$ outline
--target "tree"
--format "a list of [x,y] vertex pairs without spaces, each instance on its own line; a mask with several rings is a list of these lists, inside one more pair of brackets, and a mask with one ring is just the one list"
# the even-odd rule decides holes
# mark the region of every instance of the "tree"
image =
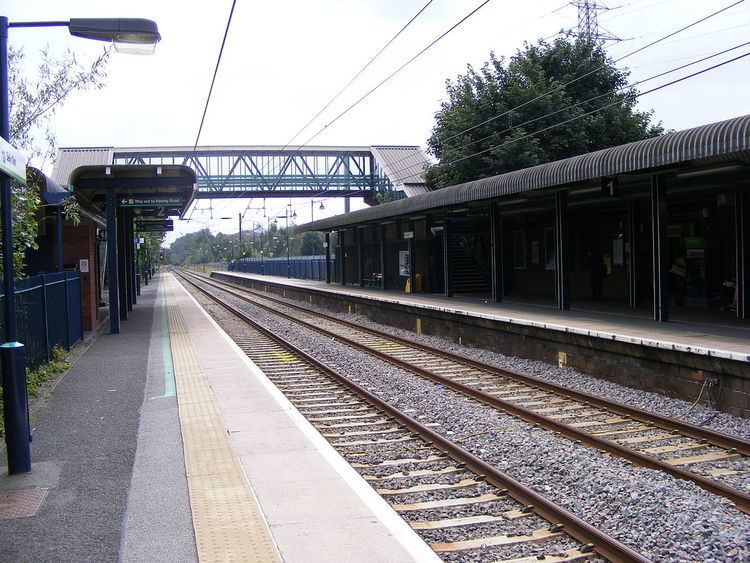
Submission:
[[[8,52],[9,107],[10,119],[10,142],[29,158],[29,163],[41,168],[55,155],[56,145],[52,122],[52,117],[74,91],[103,87],[106,76],[106,66],[110,51],[106,50],[88,66],[79,62],[72,51],[68,50],[61,56],[52,56],[46,48],[41,53],[41,59],[34,79],[26,78],[26,74],[22,69],[25,56],[23,51],[11,47]],[[26,186],[12,182],[12,199],[14,264],[16,276],[23,275],[26,249],[36,248],[37,225],[36,214],[41,202],[38,184],[32,181]],[[67,217],[76,220],[76,206],[68,204],[65,211]]]
[[[662,126],[651,124],[652,112],[635,111],[637,90],[627,87],[628,72],[617,68],[599,44],[583,39],[559,38],[551,44],[541,40],[536,44],[527,44],[507,61],[494,55],[478,71],[468,65],[466,74],[446,83],[447,99],[436,114],[436,122],[428,142],[429,150],[440,162],[427,171],[427,182],[435,189],[527,167],[658,135],[663,132]],[[557,124],[561,124],[539,135],[529,134]],[[591,110],[601,110],[585,116]],[[570,123],[560,123],[578,117]]]
[[325,253],[324,243],[325,237],[323,233],[317,232],[307,232],[301,235],[301,242],[299,250],[297,254],[302,256],[317,255],[321,255]]

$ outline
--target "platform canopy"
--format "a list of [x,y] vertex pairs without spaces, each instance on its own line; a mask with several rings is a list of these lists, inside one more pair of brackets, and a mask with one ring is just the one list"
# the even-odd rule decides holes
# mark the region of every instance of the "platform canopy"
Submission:
[[101,212],[105,210],[107,191],[115,190],[118,206],[132,207],[137,215],[166,217],[177,215],[182,217],[196,196],[196,175],[190,167],[179,165],[147,166],[118,165],[120,166],[89,165],[78,167],[71,171],[66,183],[70,191],[74,193],[81,204]]
[[139,269],[138,250],[141,237],[137,233],[151,233],[158,236],[173,228],[172,216],[183,216],[195,198],[197,191],[196,173],[187,165],[112,165],[106,163],[111,156],[109,152],[96,149],[84,149],[74,154],[75,158],[59,159],[53,172],[56,181],[65,185],[74,194],[82,209],[106,219],[106,263],[111,333],[120,333],[120,321],[128,319],[128,313],[137,302]]
[[662,174],[686,177],[719,170],[730,173],[750,164],[750,114],[723,121],[605,149],[453,186],[369,208],[327,218],[299,226],[297,232],[333,230],[359,224],[382,221],[411,214],[483,205],[492,200],[525,202],[543,195],[546,191],[561,189],[601,189],[604,182],[613,179],[621,186],[642,182],[652,174]]

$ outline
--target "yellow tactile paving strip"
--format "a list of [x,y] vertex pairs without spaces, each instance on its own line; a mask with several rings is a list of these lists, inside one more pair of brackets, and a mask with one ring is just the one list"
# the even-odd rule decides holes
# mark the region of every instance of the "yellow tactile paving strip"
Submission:
[[257,501],[245,478],[240,464],[234,452],[219,415],[215,398],[200,364],[174,296],[172,277],[165,279],[169,331],[190,500],[197,550],[200,561],[277,562],[281,560],[264,519],[259,510]]

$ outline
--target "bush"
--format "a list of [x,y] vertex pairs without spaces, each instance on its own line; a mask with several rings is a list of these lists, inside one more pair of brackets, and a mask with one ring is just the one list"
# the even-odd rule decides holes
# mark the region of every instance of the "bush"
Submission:
[[[59,346],[55,346],[52,350],[50,361],[43,364],[32,370],[26,370],[27,390],[28,397],[36,397],[43,384],[53,379],[55,375],[65,372],[70,367],[66,359],[66,353],[64,349]],[[2,394],[2,390],[0,387],[0,430],[4,429]]]

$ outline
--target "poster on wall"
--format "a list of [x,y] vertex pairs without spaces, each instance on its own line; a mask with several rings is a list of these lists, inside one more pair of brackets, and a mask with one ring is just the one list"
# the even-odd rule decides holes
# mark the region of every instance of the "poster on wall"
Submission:
[[526,269],[526,234],[525,230],[515,230],[513,233],[513,246],[514,268],[517,269]]
[[399,251],[399,276],[410,276],[410,264],[409,251]]

